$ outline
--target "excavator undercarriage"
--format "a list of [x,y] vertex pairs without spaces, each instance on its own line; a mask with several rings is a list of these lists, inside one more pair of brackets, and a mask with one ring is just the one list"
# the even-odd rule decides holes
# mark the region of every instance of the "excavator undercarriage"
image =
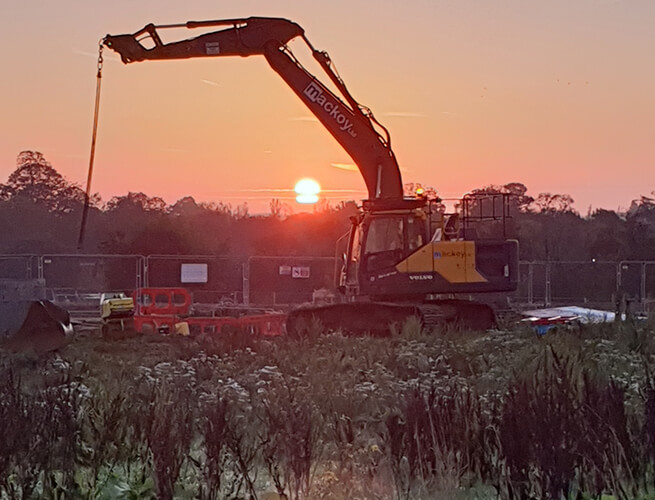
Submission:
[[317,327],[322,332],[340,332],[346,335],[369,335],[379,337],[391,336],[394,331],[399,332],[408,321],[416,320],[422,329],[429,331],[439,328],[460,328],[466,330],[487,330],[497,325],[493,309],[487,304],[455,299],[446,299],[421,305],[380,302],[353,302],[295,309],[288,314],[286,323],[287,333],[292,336],[304,336]]

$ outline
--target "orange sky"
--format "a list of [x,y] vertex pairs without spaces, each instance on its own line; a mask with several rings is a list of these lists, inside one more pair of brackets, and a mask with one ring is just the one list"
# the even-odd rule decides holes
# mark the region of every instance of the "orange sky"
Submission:
[[[84,185],[90,148],[97,42],[103,35],[133,32],[150,22],[157,24],[258,15],[290,18],[303,26],[315,47],[328,51],[355,98],[369,107],[389,129],[405,181],[433,186],[443,197],[457,197],[479,186],[523,181],[533,196],[541,192],[569,193],[576,201],[575,206],[584,215],[589,207],[616,209],[655,189],[655,30],[654,0],[442,0],[327,2],[242,0],[230,3],[211,1],[178,2],[155,0],[106,2],[33,0],[0,4],[3,76],[0,80],[0,181],[5,182],[21,149],[39,150],[66,178]],[[100,121],[93,190],[105,198],[137,190],[172,202],[187,194],[201,201],[248,202],[252,212],[266,212],[271,198],[287,196],[300,177],[315,177],[334,199],[361,199],[367,193],[359,174],[330,166],[351,160],[261,58],[147,62],[123,66],[116,55],[106,51]],[[307,54],[296,41],[292,46],[305,63]],[[182,31],[180,37],[197,36],[196,31]],[[290,199],[294,211],[301,208]]]

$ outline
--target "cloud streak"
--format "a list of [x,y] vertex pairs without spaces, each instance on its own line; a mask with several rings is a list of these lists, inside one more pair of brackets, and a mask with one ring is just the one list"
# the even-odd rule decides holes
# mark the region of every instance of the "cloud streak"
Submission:
[[345,163],[331,163],[331,166],[338,169],[357,172],[359,170],[357,166],[355,164]]
[[428,116],[421,113],[405,111],[392,111],[388,112],[382,113],[382,116],[389,117],[414,118],[424,118]]
[[[244,188],[246,189],[231,190],[216,192],[222,194],[254,193],[293,193],[295,192],[293,188]],[[358,193],[362,193],[366,191],[358,189],[321,189],[321,193],[333,193],[337,194]]]
[[308,116],[300,116],[298,117],[290,117],[289,120],[291,121],[310,122],[318,122],[318,120],[316,117]]

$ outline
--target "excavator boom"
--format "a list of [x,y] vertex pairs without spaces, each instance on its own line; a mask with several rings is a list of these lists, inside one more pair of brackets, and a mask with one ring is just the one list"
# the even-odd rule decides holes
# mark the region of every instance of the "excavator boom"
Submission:
[[[128,63],[162,59],[167,60],[219,56],[240,56],[263,55],[267,43],[273,42],[282,46],[294,38],[305,35],[303,29],[295,23],[282,19],[253,17],[248,19],[236,19],[216,21],[192,21],[182,24],[158,26],[150,24],[133,34],[119,35],[107,35],[104,40],[104,44],[119,53],[123,62]],[[229,28],[204,34],[194,38],[166,44],[162,42],[157,30],[183,27],[191,29],[210,27],[215,26],[229,26]],[[149,37],[154,45],[148,49],[140,42]]]
[[[390,199],[403,200],[403,190],[400,170],[390,145],[389,136],[385,128],[377,122],[368,108],[358,104],[334,69],[327,54],[314,49],[305,36],[302,28],[289,20],[277,18],[253,17],[245,19],[197,22],[193,21],[177,25],[156,26],[151,24],[133,34],[106,36],[103,44],[119,53],[123,62],[128,63],[150,60],[165,60],[203,57],[242,56],[263,55],[271,67],[275,70],[353,159],[360,171],[367,187],[369,199]],[[295,37],[301,37],[309,47],[314,57],[347,102],[342,100],[304,68],[288,48],[287,43]],[[206,33],[194,38],[168,43],[163,43],[157,30],[175,27],[204,28],[213,26],[229,26],[222,30]],[[149,49],[142,43],[147,37],[152,45]]]

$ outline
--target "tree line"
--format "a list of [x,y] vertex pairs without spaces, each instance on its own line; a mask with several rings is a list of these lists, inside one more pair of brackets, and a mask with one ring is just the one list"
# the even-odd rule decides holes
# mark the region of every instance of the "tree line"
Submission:
[[[173,254],[235,256],[254,255],[293,255],[334,256],[335,242],[348,231],[351,217],[358,212],[354,200],[331,206],[325,203],[316,207],[313,213],[289,214],[280,200],[271,200],[269,215],[249,215],[247,205],[232,206],[222,202],[200,203],[189,195],[169,205],[160,197],[131,192],[104,202],[98,194],[91,196],[84,247],[78,250],[77,240],[85,198],[84,189],[64,178],[38,151],[23,151],[17,157],[16,168],[0,188],[0,254],[76,253],[141,254]],[[508,193],[511,217],[510,234],[520,241],[520,260],[582,261],[655,260],[655,197],[643,196],[634,200],[628,209],[622,212],[603,209],[590,210],[583,216],[573,208],[573,199],[567,194],[541,193],[532,197],[523,183],[512,183],[498,186],[487,186],[476,189],[472,193]]]

